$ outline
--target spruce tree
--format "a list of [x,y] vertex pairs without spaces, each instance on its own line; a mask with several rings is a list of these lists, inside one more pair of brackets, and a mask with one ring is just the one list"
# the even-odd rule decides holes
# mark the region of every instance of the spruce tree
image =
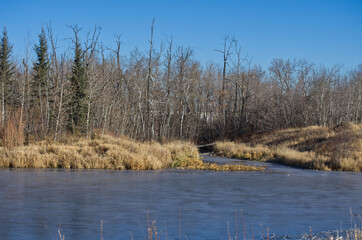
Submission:
[[74,42],[75,46],[74,53],[75,54],[72,68],[71,87],[71,96],[69,110],[70,108],[70,114],[69,129],[74,133],[84,133],[86,129],[85,125],[86,125],[87,108],[86,101],[87,96],[86,92],[87,86],[87,81],[84,62],[84,56],[78,36],[77,35]]
[[39,36],[39,45],[35,44],[34,49],[36,53],[37,59],[33,66],[34,74],[33,80],[31,85],[32,89],[32,98],[35,104],[41,104],[45,100],[48,86],[49,63],[48,54],[48,49],[46,35],[44,28],[41,28],[41,33],[37,36]]
[[11,92],[13,88],[11,87],[13,82],[11,77],[14,72],[14,68],[13,64],[10,60],[10,58],[12,50],[12,46],[9,42],[6,29],[4,26],[3,35],[1,39],[0,56],[0,77],[1,93],[0,91],[1,99],[1,122],[2,126],[5,122],[6,112],[6,107],[11,99]]
[[49,64],[48,53],[47,36],[43,27],[40,34],[38,35],[39,39],[39,44],[34,44],[34,49],[37,58],[33,65],[33,78],[31,82],[31,104],[33,113],[39,124],[35,123],[36,125],[41,127],[41,131],[38,129],[34,129],[37,136],[39,136],[38,134],[42,132],[42,138],[46,134],[49,128],[50,112],[48,85],[49,75]]

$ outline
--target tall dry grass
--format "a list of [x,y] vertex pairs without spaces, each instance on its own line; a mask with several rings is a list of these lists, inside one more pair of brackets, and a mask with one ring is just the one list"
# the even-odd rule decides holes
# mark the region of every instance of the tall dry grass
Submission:
[[240,140],[240,142],[217,142],[215,146],[215,154],[220,156],[243,159],[279,162],[286,165],[310,169],[325,170],[350,171],[362,172],[362,124],[344,123],[331,128],[314,126],[303,128],[279,130],[248,136]]
[[177,141],[162,144],[155,142],[144,143],[135,141],[125,137],[115,137],[108,135],[98,135],[95,140],[73,137],[69,136],[58,142],[47,140],[33,143],[27,146],[22,146],[11,148],[0,147],[0,167],[33,168],[57,168],[80,169],[107,169],[130,170],[150,170],[161,169],[170,167],[222,171],[248,171],[261,170],[262,168],[237,165],[218,165],[203,162],[199,157],[198,149],[191,142]]
[[189,143],[183,142],[173,143],[172,147],[155,143],[141,143],[125,138],[118,138],[106,135],[102,135],[98,139],[90,140],[82,138],[72,138],[58,142],[46,141],[37,142],[33,143],[28,146],[17,147],[12,149],[0,148],[0,167],[14,167],[37,168],[62,168],[85,169],[121,169],[144,170],[159,169],[171,166],[172,162],[172,150],[177,147],[183,151],[177,152],[178,156],[189,154],[193,158],[199,158],[195,151],[194,147]]

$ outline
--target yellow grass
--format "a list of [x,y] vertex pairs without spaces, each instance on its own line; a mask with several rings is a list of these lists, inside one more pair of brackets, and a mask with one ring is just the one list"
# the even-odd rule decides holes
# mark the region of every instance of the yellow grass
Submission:
[[286,165],[304,168],[322,170],[354,171],[358,172],[362,171],[362,124],[345,123],[331,128],[314,126],[303,128],[277,130],[260,134],[255,134],[244,138],[239,142],[217,142],[215,146],[215,154],[220,156],[243,159],[267,161],[276,161]]
[[37,142],[27,146],[13,148],[9,150],[2,148],[0,150],[0,167],[14,167],[37,168],[62,168],[85,169],[121,169],[144,170],[159,169],[171,166],[173,159],[172,160],[171,150],[180,144],[178,155],[181,156],[187,152],[194,158],[198,158],[198,154],[196,154],[194,148],[190,143],[184,142],[173,143],[171,148],[169,145],[162,145],[158,143],[141,143],[125,138],[117,138],[106,135],[101,135],[98,139],[90,140],[79,138],[70,139],[60,142],[53,142],[47,141]]
[[202,170],[223,171],[258,171],[266,169],[263,167],[254,166],[250,166],[239,164],[228,164],[220,165],[212,163],[208,163],[204,162],[201,160],[191,160],[186,158],[186,159],[180,161],[176,161],[173,163],[173,167],[176,167],[186,169],[197,169]]
[[[172,154],[174,160],[172,164],[173,167],[188,169],[210,170],[217,171],[256,171],[265,169],[262,167],[251,166],[231,164],[219,165],[210,163],[206,163],[201,160],[201,159],[193,157],[193,153],[194,154],[198,154],[198,152],[191,152],[192,154],[191,153],[190,155],[190,151],[186,152],[179,149],[182,145],[178,144],[174,145],[173,143],[168,144],[168,145],[171,150],[171,154]],[[184,153],[182,154],[180,156],[180,153]],[[194,150],[197,151],[197,149]]]
[[228,165],[222,166],[205,163],[200,160],[198,150],[192,143],[181,141],[177,141],[161,144],[156,142],[144,143],[138,142],[124,137],[118,138],[107,135],[101,135],[93,140],[81,138],[69,137],[64,139],[59,142],[47,141],[36,142],[26,146],[21,146],[10,148],[0,148],[0,167],[33,168],[57,168],[80,169],[108,169],[131,170],[148,170],[161,169],[171,167],[175,167],[193,169],[216,170],[235,170],[239,171],[256,170],[260,169],[246,166]]
[[215,149],[216,152],[218,156],[232,158],[243,159],[256,160],[260,160],[271,157],[271,151],[266,147],[259,145],[252,147],[247,144],[243,143],[227,142],[216,142]]

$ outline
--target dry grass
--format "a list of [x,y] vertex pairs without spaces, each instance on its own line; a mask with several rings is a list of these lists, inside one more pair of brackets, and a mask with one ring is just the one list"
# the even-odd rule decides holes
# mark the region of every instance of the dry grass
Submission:
[[266,158],[270,158],[272,156],[269,148],[259,145],[252,147],[249,145],[244,143],[226,142],[216,142],[215,148],[215,152],[218,156],[231,158],[242,159],[257,160],[261,160]]
[[18,147],[9,150],[0,147],[0,167],[14,167],[37,168],[61,168],[84,169],[120,169],[143,170],[159,169],[171,166],[173,160],[171,152],[174,148],[180,149],[179,156],[184,155],[189,152],[192,157],[198,158],[198,154],[195,154],[194,148],[190,143],[182,142],[173,143],[168,145],[162,145],[158,143],[141,143],[125,138],[117,138],[107,135],[102,135],[98,139],[90,140],[82,138],[72,138],[59,142],[43,141],[34,143],[28,146]]
[[236,164],[227,164],[221,165],[210,163],[203,162],[201,159],[193,157],[197,154],[198,156],[198,151],[195,147],[193,151],[185,151],[184,146],[185,145],[170,143],[166,145],[171,151],[173,161],[172,166],[173,167],[185,169],[191,169],[219,171],[255,171],[264,170],[264,167],[249,166]]
[[171,149],[172,158],[174,159],[172,166],[173,167],[185,169],[203,170],[222,171],[257,171],[265,169],[262,167],[251,166],[231,164],[220,165],[209,163],[204,162],[200,159],[193,156],[198,155],[198,151],[195,147],[193,151],[187,151],[178,148],[183,147],[183,145],[171,143],[166,145]]
[[267,161],[275,161],[287,165],[310,169],[325,170],[350,171],[362,172],[362,124],[345,123],[332,128],[312,126],[304,128],[280,130],[273,131],[260,134],[256,134],[246,137],[237,143],[231,142],[217,142],[215,146],[215,154],[220,156],[243,159]]
[[254,166],[250,166],[239,164],[228,164],[220,165],[212,163],[208,163],[204,162],[201,160],[191,160],[186,158],[186,159],[180,161],[176,161],[173,163],[173,167],[175,167],[185,169],[201,170],[222,171],[258,171],[266,169],[263,167]]
[[[271,239],[301,239],[308,240],[306,239],[317,240],[362,240],[362,219],[359,214],[357,220],[351,211],[351,227],[346,229],[325,231],[314,233],[313,234],[311,226],[310,228],[310,232],[296,235],[269,235],[269,226],[264,233],[262,228],[259,232],[260,236],[259,238],[268,240]],[[146,220],[147,218],[147,228],[143,231],[143,238],[146,239],[146,235],[148,240],[156,240],[169,239],[169,233],[167,229],[166,224],[163,226],[159,226],[156,218],[150,220],[149,212],[147,210]],[[257,239],[254,232],[251,228],[251,232],[248,231],[243,220],[243,216],[241,214],[241,220],[239,223],[241,222],[241,226],[238,227],[238,215],[235,215],[235,223],[236,227],[235,231],[235,235],[232,234],[229,227],[229,223],[227,223],[227,237],[224,238],[229,240],[236,239],[241,239],[243,234],[245,240],[247,235],[249,239]],[[103,220],[101,220],[100,227],[100,240],[104,240],[103,235]],[[58,228],[57,234],[60,240],[65,240],[65,236]],[[182,233],[181,228],[181,218],[179,218],[179,239],[183,239],[181,237]],[[130,239],[133,240],[133,235],[130,231]],[[238,228],[242,230],[239,234]],[[185,239],[189,239],[186,236],[185,234]]]
[[46,141],[35,142],[27,146],[21,146],[10,148],[0,148],[0,167],[33,168],[57,168],[80,169],[107,169],[130,170],[152,170],[173,167],[192,169],[214,170],[225,171],[242,171],[259,170],[259,168],[237,165],[225,165],[221,166],[213,164],[205,163],[199,158],[199,154],[197,149],[192,143],[181,141],[177,141],[161,144],[156,142],[144,143],[139,142],[123,137],[119,138],[108,135],[99,135],[96,139],[92,140],[82,138],[70,137],[64,138],[60,142]]

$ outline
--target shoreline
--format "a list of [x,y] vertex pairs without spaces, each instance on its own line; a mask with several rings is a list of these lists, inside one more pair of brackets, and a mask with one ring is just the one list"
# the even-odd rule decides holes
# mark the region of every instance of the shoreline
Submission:
[[198,150],[192,143],[183,141],[174,141],[166,143],[148,142],[144,143],[135,141],[125,137],[119,138],[107,135],[99,135],[94,139],[74,138],[59,142],[45,141],[36,142],[26,146],[19,146],[8,149],[4,148],[0,148],[0,167],[19,168],[44,168],[85,169],[133,170],[155,170],[169,168],[221,171],[257,171],[264,170],[263,167],[229,164],[220,165],[211,163],[203,162],[200,158]]
[[[140,142],[124,137],[116,137],[108,135],[96,135],[94,139],[69,136],[57,142],[46,140],[35,142],[28,145],[9,148],[0,147],[0,167],[21,168],[49,168],[82,169],[138,170],[153,170],[171,168],[220,171],[261,171],[266,167],[243,165],[242,163],[232,164],[209,163],[202,160],[202,154],[193,143],[179,140],[162,143],[156,142]],[[251,134],[235,141],[218,141],[213,144],[212,155],[214,156],[245,160],[275,163],[303,169],[330,171],[341,171],[362,172],[362,124],[345,123],[332,127],[309,126],[311,127],[276,130],[268,132]]]

